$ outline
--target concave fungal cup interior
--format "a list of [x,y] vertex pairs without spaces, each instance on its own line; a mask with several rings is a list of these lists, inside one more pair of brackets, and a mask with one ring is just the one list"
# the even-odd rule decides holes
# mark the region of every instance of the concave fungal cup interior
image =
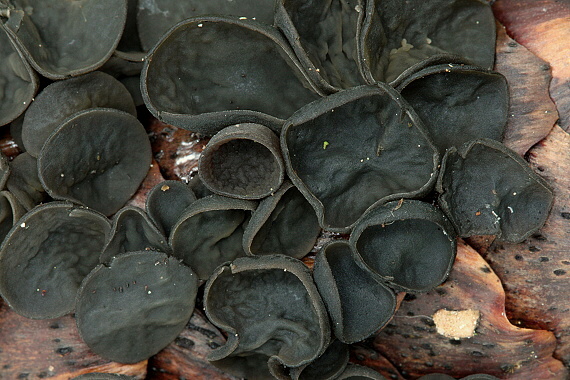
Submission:
[[[552,188],[518,155],[502,144],[510,96],[506,77],[494,71],[495,21],[487,0],[311,0],[250,0],[130,1],[0,0],[0,124],[8,126],[21,152],[17,157],[0,157],[0,234],[0,294],[15,312],[30,318],[52,318],[74,312],[81,337],[94,352],[105,358],[128,364],[150,358],[176,338],[192,314],[200,285],[206,287],[201,301],[209,318],[227,337],[227,343],[211,352],[208,360],[226,372],[250,379],[383,379],[375,370],[348,364],[347,346],[371,336],[388,323],[398,308],[398,294],[426,292],[444,282],[453,266],[457,238],[489,233],[507,242],[520,242],[543,226],[553,201]],[[149,112],[160,121],[210,137],[191,183],[171,178],[136,196],[146,201],[144,210],[129,203],[153,164],[148,136]],[[315,246],[321,231],[333,241]],[[316,254],[314,268],[301,261]]]

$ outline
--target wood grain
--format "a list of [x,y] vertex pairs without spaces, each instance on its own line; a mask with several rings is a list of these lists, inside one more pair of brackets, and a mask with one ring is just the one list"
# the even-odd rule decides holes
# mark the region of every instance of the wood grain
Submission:
[[[569,373],[562,363],[552,357],[556,342],[554,335],[548,331],[519,328],[511,324],[505,316],[505,295],[500,281],[480,255],[473,249],[463,243],[459,243],[457,259],[449,278],[444,284],[425,294],[407,297],[391,323],[369,343],[369,347],[386,356],[396,367],[403,377],[413,379],[428,373],[441,372],[449,374],[457,378],[476,373],[485,373],[506,379],[528,380],[549,379],[566,379]],[[432,317],[440,309],[460,311],[465,310],[474,310],[480,312],[480,318],[473,338],[453,339],[439,333]]]

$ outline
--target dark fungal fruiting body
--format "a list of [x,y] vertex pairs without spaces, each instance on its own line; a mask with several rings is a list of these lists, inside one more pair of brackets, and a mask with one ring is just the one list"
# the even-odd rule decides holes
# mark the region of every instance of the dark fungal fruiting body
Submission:
[[437,185],[440,206],[449,217],[460,237],[495,234],[499,240],[515,243],[521,242],[543,226],[553,202],[553,191],[543,178],[536,174],[522,158],[499,142],[487,139],[481,139],[468,142],[458,149],[453,148],[449,150],[444,158]]
[[448,275],[454,262],[456,251],[456,235],[453,226],[444,214],[437,208],[428,203],[412,200],[402,200],[387,203],[371,210],[361,219],[352,232],[350,239],[350,243],[359,262],[372,272],[378,275],[398,289],[410,292],[425,292],[442,283]]
[[392,317],[396,309],[396,295],[392,290],[372,275],[369,271],[358,266],[353,257],[350,246],[344,241],[334,241],[325,245],[318,254],[315,261],[314,278],[332,321],[332,327],[334,334],[340,341],[348,344],[363,340],[387,324]]
[[399,76],[403,71],[417,63],[436,55],[445,54],[457,55],[470,62],[487,69],[491,69],[494,62],[496,33],[494,16],[488,2],[481,0],[434,0],[428,1],[414,0],[403,3],[398,0],[371,0],[366,2],[366,14],[360,35],[360,50],[364,76],[370,84],[377,81],[390,82]]
[[26,210],[24,208],[18,201],[13,194],[8,191],[4,190],[0,192],[0,239],[4,239],[12,227],[24,214]]
[[[132,196],[147,173],[151,160],[151,148],[145,129],[136,118],[127,113],[112,109],[97,108],[76,113],[59,126],[51,135],[44,145],[38,158],[38,170],[41,182],[48,193],[55,199],[67,200],[82,204],[100,211],[106,215],[114,214]],[[76,161],[75,165],[68,164]]]
[[468,141],[479,138],[487,138],[502,141],[508,115],[509,98],[508,85],[505,77],[498,73],[470,65],[446,63],[423,67],[412,74],[399,78],[399,82],[396,88],[419,115],[429,132],[430,136],[442,155],[452,146],[459,147]]
[[345,370],[336,380],[388,380],[384,376],[370,368],[353,364],[349,364]]
[[180,181],[168,180],[160,183],[153,187],[147,196],[145,205],[146,211],[149,217],[160,230],[168,237],[171,231],[186,209],[197,199],[196,196],[189,186]]
[[199,159],[198,172],[205,186],[214,193],[230,197],[244,199],[261,199],[277,191],[284,179],[284,166],[279,146],[279,138],[268,128],[260,124],[246,123],[226,127],[211,138],[204,149]]
[[239,258],[228,264],[219,267],[207,282],[204,297],[205,310],[210,320],[217,326],[228,332],[228,339],[225,345],[213,351],[208,358],[215,365],[238,376],[254,379],[272,379],[271,373],[280,373],[281,366],[298,367],[309,363],[322,354],[328,345],[330,330],[326,311],[308,270],[300,261],[283,255],[271,255]]
[[172,230],[169,239],[169,243],[173,251],[173,255],[183,260],[186,265],[191,266],[201,280],[207,280],[217,266],[245,255],[242,245],[243,234],[245,226],[256,206],[256,202],[245,200],[228,198],[217,195],[211,195],[198,200],[188,207]]
[[123,30],[126,18],[126,0],[89,0],[77,1],[55,0],[8,0],[0,4],[0,8],[6,11],[7,18],[2,21],[11,38],[33,67],[45,77],[55,80],[78,75],[97,69],[110,57],[118,43]]
[[110,222],[100,213],[65,202],[51,202],[35,208],[22,217],[7,235],[0,251],[0,294],[16,312],[29,318],[39,319],[54,318],[67,314],[74,309],[77,290],[82,280],[98,263],[98,257],[110,229]]
[[265,125],[276,131],[280,131],[283,121],[302,106],[319,97],[318,92],[308,80],[287,43],[277,30],[269,26],[250,20],[215,16],[194,18],[181,22],[171,29],[151,51],[141,74],[141,86],[145,103],[150,112],[160,120],[173,125],[208,135],[213,135],[226,126],[250,122]]
[[138,31],[143,48],[146,52],[151,49],[171,27],[184,20],[192,17],[215,14],[218,15],[228,15],[255,20],[269,25],[273,24],[274,0],[210,0],[206,1],[200,0],[189,0],[185,1],[173,0],[164,0],[144,1],[138,3],[137,22],[139,26]]
[[418,117],[392,88],[380,83],[376,86],[361,86],[342,91],[309,104],[298,111],[286,122],[281,135],[281,146],[289,177],[313,206],[317,214],[322,228],[336,232],[348,232],[365,211],[374,205],[405,197],[419,197],[429,192],[435,182],[439,156]]
[[135,380],[136,378],[132,376],[122,375],[122,374],[100,373],[88,373],[73,378],[70,380]]
[[171,251],[166,238],[157,228],[148,217],[144,211],[136,207],[128,206],[121,209],[115,214],[113,218],[111,231],[100,256],[100,262],[107,264],[111,261],[113,257],[126,252],[143,251],[153,250],[168,253]]
[[102,72],[93,72],[76,78],[55,82],[47,86],[38,94],[33,103],[26,112],[22,127],[22,140],[26,150],[34,157],[38,156],[44,143],[55,129],[69,117],[77,112],[98,107],[115,109],[130,113],[131,115],[136,116],[136,108],[128,91],[120,82],[109,75]]
[[16,198],[21,205],[28,211],[40,203],[49,199],[44,189],[38,176],[38,171],[37,160],[28,153],[24,152],[13,159],[10,163],[10,174],[6,183],[7,188]]
[[[38,80],[37,76],[20,52],[14,45],[2,24],[4,22],[0,14],[0,126],[4,125],[11,122],[24,112],[32,101],[32,99],[38,88]],[[0,4],[0,11],[2,8],[2,4]]]
[[314,210],[297,188],[287,180],[278,191],[262,200],[259,204],[248,223],[243,235],[243,248],[248,255],[263,255],[279,253],[300,259],[309,253],[313,247],[320,231],[318,220]]
[[106,358],[122,363],[135,363],[146,359],[158,352],[178,336],[188,321],[194,309],[197,287],[197,277],[190,268],[183,265],[178,260],[163,253],[151,252],[129,252],[114,258],[109,266],[99,265],[85,278],[77,294],[76,319],[80,335],[92,351]]
[[335,339],[329,345],[323,354],[308,365],[304,367],[298,367],[291,370],[289,375],[291,380],[329,380],[336,379],[345,369],[348,363],[349,357],[349,346]]
[[[276,7],[275,18],[277,27],[282,30],[293,48],[309,77],[326,93],[333,93],[341,89],[366,84],[360,73],[359,49],[357,37],[364,15],[364,5],[362,0],[348,1],[331,1],[313,0],[309,2],[296,0],[279,0]],[[340,29],[343,33],[337,33]]]

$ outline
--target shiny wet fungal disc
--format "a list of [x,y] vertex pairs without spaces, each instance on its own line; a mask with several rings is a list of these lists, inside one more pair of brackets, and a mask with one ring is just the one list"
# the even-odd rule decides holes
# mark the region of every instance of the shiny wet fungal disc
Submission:
[[78,293],[76,312],[76,320],[80,335],[93,352],[105,358],[122,363],[135,363],[146,359],[158,352],[176,338],[188,321],[194,309],[197,287],[197,277],[189,267],[183,265],[176,259],[161,253],[141,251],[126,253],[115,258],[109,266],[99,265],[85,278]]

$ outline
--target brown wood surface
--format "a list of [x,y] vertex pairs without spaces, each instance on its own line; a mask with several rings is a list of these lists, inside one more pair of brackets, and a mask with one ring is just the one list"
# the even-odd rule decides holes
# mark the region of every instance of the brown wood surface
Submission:
[[506,28],[509,35],[551,66],[553,78],[550,87],[550,94],[556,104],[560,117],[560,126],[565,130],[570,129],[570,62],[568,58],[570,54],[570,2],[566,0],[498,0],[492,5],[496,17]]
[[[444,284],[425,294],[408,296],[389,325],[372,340],[367,342],[368,347],[386,356],[406,378],[414,379],[426,373],[441,372],[460,377],[475,373],[486,373],[502,378],[526,380],[551,379],[567,379],[568,372],[563,363],[551,357],[556,345],[556,339],[552,333],[542,330],[523,329],[511,324],[506,317],[504,307],[505,295],[500,281],[476,250],[460,242],[456,260],[449,278]],[[432,316],[440,310],[457,311],[468,310],[477,311],[481,315],[473,337],[456,340],[439,333]]]
[[74,317],[70,315],[55,319],[45,320],[33,320],[17,315],[6,304],[0,300],[0,379],[4,380],[23,379],[29,380],[47,378],[55,380],[66,380],[90,372],[117,373],[134,376],[138,379],[144,379],[147,371],[147,361],[129,365],[116,363],[102,358],[91,352],[87,346],[81,339],[77,330]]

